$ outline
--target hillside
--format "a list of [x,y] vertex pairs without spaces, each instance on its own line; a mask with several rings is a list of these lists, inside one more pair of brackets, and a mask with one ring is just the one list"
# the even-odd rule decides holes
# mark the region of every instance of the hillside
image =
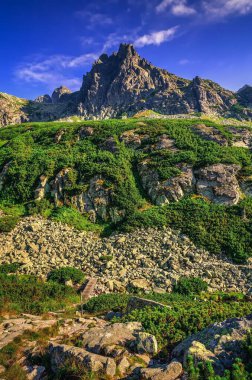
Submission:
[[210,80],[203,79],[197,76],[191,80],[181,78],[163,69],[156,67],[138,54],[133,46],[128,44],[121,44],[118,51],[109,56],[103,53],[94,63],[91,70],[83,76],[83,82],[80,90],[72,93],[65,85],[55,89],[51,96],[47,94],[37,97],[34,101],[17,98],[7,94],[0,93],[0,126],[28,121],[49,121],[65,119],[70,120],[96,120],[123,117],[130,117],[139,112],[149,110],[165,115],[188,115],[200,113],[210,115],[218,115],[246,120],[251,120],[252,115],[251,104],[251,86],[245,86],[237,93],[227,90]]
[[249,126],[224,125],[205,119],[129,119],[127,120],[111,120],[100,122],[26,124],[5,128],[0,131],[0,199],[3,209],[12,214],[10,205],[15,204],[19,214],[39,214],[72,224],[77,228],[101,231],[108,233],[116,228],[126,230],[144,226],[148,227],[168,225],[180,229],[190,237],[196,245],[202,246],[214,253],[224,252],[239,263],[252,255],[251,225],[251,130]]
[[[229,119],[189,118],[165,118],[154,112],[140,112],[132,119],[115,119],[100,121],[33,123],[19,124],[0,129],[0,372],[5,380],[100,380],[104,379],[153,380],[247,380],[251,374],[251,310],[252,205],[251,193],[252,157],[251,153],[252,135],[251,123]],[[85,299],[84,294],[91,280],[94,284]]]

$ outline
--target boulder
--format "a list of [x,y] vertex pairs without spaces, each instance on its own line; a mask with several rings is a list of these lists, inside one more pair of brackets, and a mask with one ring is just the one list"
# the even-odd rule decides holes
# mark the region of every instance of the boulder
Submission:
[[240,190],[238,182],[236,176],[240,168],[238,165],[215,164],[200,169],[195,173],[197,180],[196,186],[197,190],[197,193],[203,196],[215,203],[219,204],[232,205],[237,204],[240,198]]
[[149,289],[150,289],[150,284],[146,279],[142,278],[138,279],[136,279],[132,280],[129,284],[129,287],[134,289],[135,290],[141,290],[145,291]]
[[145,368],[141,369],[141,380],[175,380],[179,378],[182,374],[183,373],[183,369],[181,363],[176,361],[173,361],[169,364],[154,368]]
[[127,357],[125,356],[124,356],[118,361],[117,365],[117,369],[121,375],[125,374],[129,368],[130,367],[130,363]]
[[185,364],[187,360],[188,355],[192,355],[196,362],[203,361],[211,361],[217,373],[222,374],[224,370],[230,368],[236,357],[241,357],[242,353],[242,342],[246,334],[252,327],[252,313],[246,317],[242,318],[236,318],[228,319],[223,322],[211,325],[200,332],[191,336],[183,341],[173,350],[172,355],[173,357],[178,359]]
[[81,366],[94,373],[98,372],[109,377],[113,377],[116,372],[116,364],[114,359],[95,354],[87,351],[81,348],[60,344],[55,343],[51,343],[49,349],[50,356],[52,369],[55,371],[63,366],[64,366],[65,361],[69,360],[74,361],[77,365]]
[[83,348],[89,351],[97,354],[101,354],[111,346],[114,350],[114,346],[127,347],[132,346],[136,343],[137,337],[138,332],[140,332],[142,328],[141,323],[135,322],[131,322],[127,323],[121,323],[107,324],[102,327],[92,327],[81,335],[79,339],[82,343]]
[[48,177],[44,175],[41,175],[39,179],[39,183],[37,187],[34,192],[34,196],[35,200],[42,200],[49,191],[50,187],[48,183]]
[[140,354],[143,353],[147,353],[153,355],[157,354],[158,350],[158,345],[155,336],[145,332],[139,332],[137,338],[137,350]]

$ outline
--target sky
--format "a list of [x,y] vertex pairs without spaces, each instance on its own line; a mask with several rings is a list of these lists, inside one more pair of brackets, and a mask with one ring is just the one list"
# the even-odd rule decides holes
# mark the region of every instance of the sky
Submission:
[[120,42],[133,43],[138,53],[155,65],[166,69],[170,72],[185,78],[191,79],[197,75],[204,78],[213,80],[224,87],[235,91],[247,84],[252,85],[252,0],[84,0],[0,0],[0,34],[1,38],[0,71],[0,91],[30,99],[46,93],[51,94],[54,88],[64,85],[74,91],[80,88],[83,75],[90,70],[94,61],[104,52],[109,54],[118,50]]

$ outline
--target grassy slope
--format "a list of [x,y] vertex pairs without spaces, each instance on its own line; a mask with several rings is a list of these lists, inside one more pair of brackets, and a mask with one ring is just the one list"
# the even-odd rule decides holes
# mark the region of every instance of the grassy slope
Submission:
[[[63,168],[69,167],[73,168],[72,183],[68,190],[70,195],[81,191],[80,179],[84,178],[86,183],[97,173],[106,178],[106,185],[114,190],[114,204],[118,207],[126,210],[125,222],[116,228],[130,229],[138,226],[169,225],[179,228],[190,236],[197,244],[205,247],[214,253],[224,251],[239,262],[252,255],[252,236],[251,232],[252,204],[249,198],[232,207],[216,206],[191,197],[164,207],[157,207],[150,205],[149,200],[141,187],[135,168],[139,161],[147,157],[160,175],[166,176],[173,172],[175,163],[184,162],[196,166],[218,163],[232,163],[241,165],[247,173],[252,174],[252,155],[247,149],[228,146],[224,147],[201,138],[194,133],[191,126],[203,122],[207,125],[215,126],[230,142],[232,137],[223,121],[205,119],[166,119],[143,119],[109,120],[96,122],[60,123],[30,123],[0,129],[0,169],[6,162],[11,162],[7,183],[0,195],[0,201],[7,214],[41,213],[45,216],[69,223],[80,229],[94,229],[98,231],[107,228],[107,224],[93,225],[75,210],[67,208],[55,209],[49,199],[34,205],[33,196],[40,175],[45,174],[51,179]],[[147,144],[155,144],[158,136],[165,133],[175,141],[178,152],[148,150],[144,152],[129,149],[119,142],[119,137],[123,132],[132,129],[137,129],[137,133],[148,136]],[[78,132],[82,126],[91,126],[96,131],[92,136],[78,141]],[[117,153],[112,153],[100,147],[112,135],[117,143]],[[55,134],[63,128],[65,132],[59,144],[55,144]],[[245,207],[248,220],[242,220],[241,215]],[[245,123],[249,129],[251,124]]]

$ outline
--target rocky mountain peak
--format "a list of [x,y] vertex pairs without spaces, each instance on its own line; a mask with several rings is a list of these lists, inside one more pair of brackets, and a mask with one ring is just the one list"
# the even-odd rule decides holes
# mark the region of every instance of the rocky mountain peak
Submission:
[[61,103],[65,101],[66,100],[66,96],[64,95],[68,95],[72,93],[72,91],[66,87],[65,86],[61,86],[58,88],[56,88],[52,94],[52,102],[55,103]]
[[117,55],[120,59],[130,59],[134,56],[139,56],[134,47],[132,44],[127,44],[121,43],[119,47],[119,49]]
[[52,101],[51,97],[47,94],[39,96],[34,100],[37,103],[47,104],[52,103]]
[[[252,86],[246,85],[237,93],[227,90],[210,80],[206,80],[197,76],[191,80],[179,77],[153,65],[139,55],[132,44],[121,43],[117,52],[110,55],[103,53],[94,63],[91,69],[83,78],[83,82],[80,90],[73,93],[66,87],[62,86],[55,89],[51,97],[47,95],[39,96],[33,103],[26,100],[16,101],[14,97],[0,97],[0,125],[6,125],[23,121],[48,121],[76,115],[84,119],[99,119],[119,117],[123,115],[131,116],[143,111],[150,110],[165,115],[203,113],[216,116],[233,117],[248,120],[252,119]],[[15,108],[15,112],[12,112],[11,107]]]
[[239,91],[238,89],[238,96],[240,100],[240,101],[243,105],[248,107],[252,107],[252,86],[245,84],[247,85],[243,86]]

